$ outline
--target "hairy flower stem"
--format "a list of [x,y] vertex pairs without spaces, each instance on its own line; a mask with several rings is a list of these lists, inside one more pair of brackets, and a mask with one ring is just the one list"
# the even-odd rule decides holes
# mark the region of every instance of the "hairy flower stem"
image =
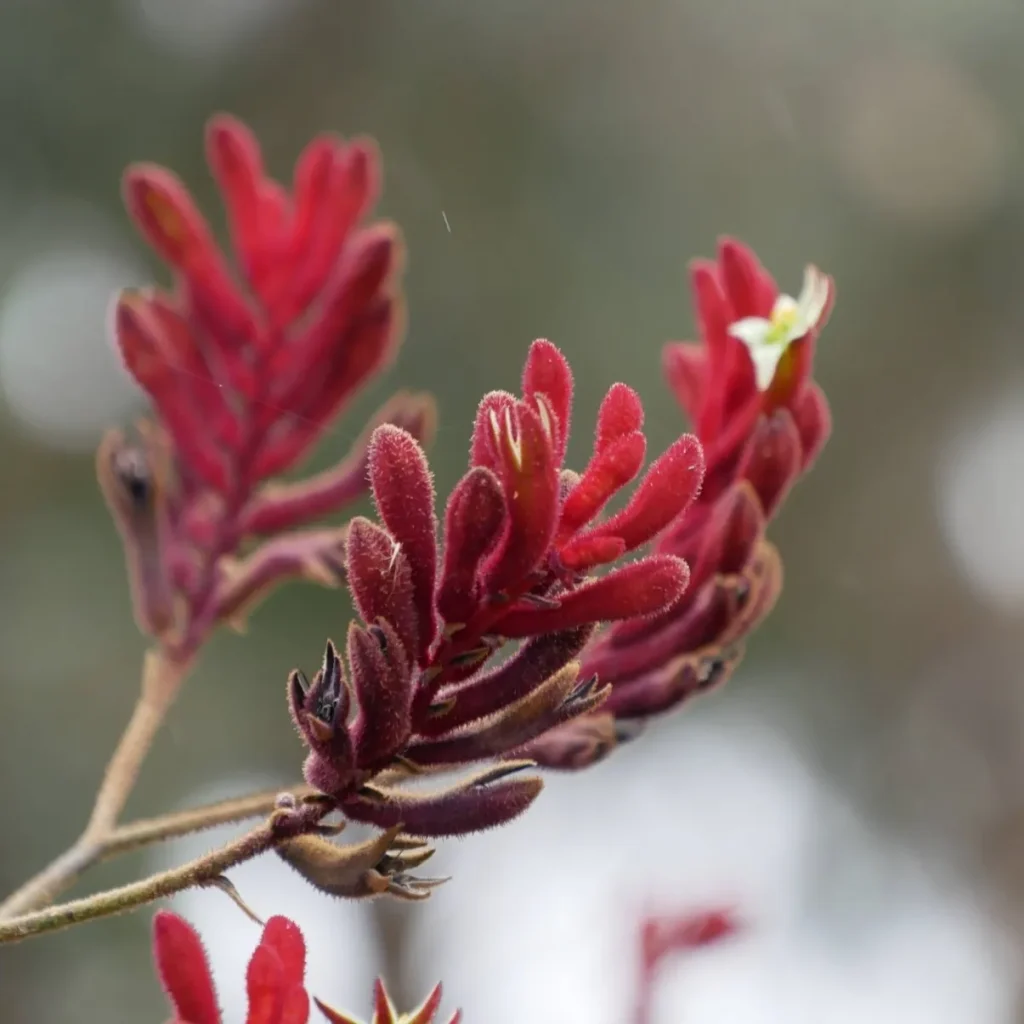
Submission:
[[157,874],[143,880],[77,900],[0,921],[0,944],[12,943],[100,918],[123,913],[186,889],[213,883],[225,871],[255,857],[271,848],[278,839],[278,833],[269,822],[233,842],[177,868]]
[[89,822],[80,837],[69,849],[0,904],[0,922],[47,905],[75,882],[82,873],[105,856],[108,843],[137,780],[140,769],[190,667],[188,662],[172,662],[157,650],[150,650],[145,656],[140,694],[131,718],[109,762],[95,800]]
[[106,860],[162,842],[226,824],[230,824],[269,814],[275,809],[282,791],[292,795],[301,803],[316,791],[303,783],[281,789],[265,790],[244,796],[152,818],[135,821],[114,829],[105,843],[101,859]]

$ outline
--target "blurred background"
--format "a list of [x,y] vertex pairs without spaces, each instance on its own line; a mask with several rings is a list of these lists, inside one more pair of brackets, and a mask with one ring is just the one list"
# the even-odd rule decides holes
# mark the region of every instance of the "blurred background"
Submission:
[[[529,340],[550,336],[576,369],[578,423],[591,421],[606,386],[624,378],[645,396],[652,447],[660,451],[684,425],[658,368],[662,341],[693,336],[686,264],[727,232],[748,241],[791,294],[809,260],[836,276],[840,300],[819,347],[818,377],[832,402],[836,432],[816,470],[794,493],[772,533],[786,560],[786,593],[728,688],[658,726],[591,773],[555,779],[529,815],[500,832],[449,844],[436,859],[456,877],[424,907],[346,904],[315,896],[275,861],[255,862],[233,877],[258,912],[293,915],[310,937],[313,991],[368,1014],[371,978],[382,970],[410,1007],[440,977],[469,1024],[626,1022],[635,984],[635,934],[643,913],[733,905],[746,925],[739,939],[667,966],[658,988],[654,1024],[843,1024],[863,1021],[991,1024],[1024,1020],[1024,628],[1024,104],[1024,9],[1017,0],[675,0],[627,5],[598,0],[374,3],[282,0],[8,0],[0,5],[0,883],[7,892],[73,841],[135,697],[143,643],[132,623],[120,547],[93,480],[93,449],[105,425],[128,422],[143,406],[115,360],[104,320],[114,289],[167,277],[145,252],[121,209],[117,181],[126,162],[147,158],[175,168],[221,228],[220,210],[202,156],[202,124],[212,111],[231,110],[255,127],[273,170],[286,179],[301,145],[322,128],[376,136],[386,157],[384,209],[407,233],[410,329],[397,367],[362,398],[318,451],[317,466],[335,461],[383,398],[401,384],[436,392],[442,424],[431,458],[444,494],[462,469],[475,402],[486,389],[514,387]],[[325,636],[341,637],[350,613],[344,596],[297,585],[262,608],[246,638],[219,634],[161,736],[128,811],[136,816],[296,779],[302,753],[284,712],[283,683],[290,668],[316,666]],[[0,950],[0,1021],[160,1022],[168,1012],[149,962],[149,911]],[[242,969],[259,933],[219,892],[174,901],[205,935],[229,1022],[243,1020]],[[212,846],[210,836],[94,871],[86,886],[112,885]],[[572,459],[583,460],[589,439],[578,429]]]

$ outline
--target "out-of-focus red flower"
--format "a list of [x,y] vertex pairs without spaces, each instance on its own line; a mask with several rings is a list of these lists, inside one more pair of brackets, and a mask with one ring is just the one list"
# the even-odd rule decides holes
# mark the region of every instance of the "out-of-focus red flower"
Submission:
[[635,1024],[648,1024],[656,976],[664,961],[671,955],[691,953],[699,949],[715,944],[736,934],[740,926],[731,911],[717,909],[677,915],[663,915],[647,917],[641,922],[639,948],[640,963],[636,1007],[634,1017]]
[[[355,394],[391,360],[399,343],[403,316],[400,290],[401,242],[391,224],[362,224],[379,191],[379,161],[372,143],[321,135],[300,154],[290,191],[266,175],[256,139],[242,123],[220,115],[207,128],[207,156],[227,209],[237,268],[231,269],[184,185],[169,170],[150,164],[133,165],[125,174],[123,191],[129,212],[145,239],[174,272],[174,289],[124,292],[113,307],[113,330],[125,366],[152,402],[156,422],[143,425],[141,445],[131,445],[117,432],[107,437],[99,453],[99,478],[127,546],[137,618],[143,629],[187,657],[216,621],[240,621],[254,602],[282,578],[302,576],[338,585],[344,535],[339,529],[302,531],[296,529],[335,511],[365,492],[367,433],[334,468],[297,484],[263,484],[301,461]],[[421,437],[432,429],[432,404],[421,395],[400,394],[381,410],[376,422],[397,422]],[[277,535],[242,559],[234,557],[246,538]]]
[[[301,930],[291,921],[279,915],[269,919],[247,969],[246,979],[249,1004],[246,1024],[307,1024],[311,1001],[304,987],[306,949]],[[161,911],[155,915],[153,945],[158,974],[176,1012],[171,1024],[220,1024],[221,1018],[210,970],[200,938],[192,927],[180,917],[168,911]]]
[[[301,931],[295,923],[282,916],[269,918],[247,969],[246,980],[249,1004],[245,1024],[308,1024],[312,1000],[305,988],[306,947]],[[161,911],[155,916],[153,946],[159,976],[175,1010],[170,1024],[221,1024],[221,1016],[209,967],[201,941],[194,929],[180,917],[168,911]],[[441,1000],[441,986],[437,985],[425,1002],[409,1016],[397,1014],[380,980],[376,982],[373,1024],[433,1024]],[[330,1024],[358,1024],[353,1019],[330,1008],[318,1000],[313,1000]],[[448,1024],[458,1024],[461,1015],[457,1012]]]
[[700,337],[697,343],[669,343],[664,350],[665,375],[694,426],[704,450],[706,471],[700,496],[659,534],[652,557],[682,557],[690,567],[689,587],[668,609],[639,621],[616,623],[590,642],[581,655],[583,674],[595,675],[613,690],[600,711],[615,722],[570,723],[529,744],[521,753],[551,767],[583,767],[605,754],[626,721],[662,713],[726,680],[743,655],[742,640],[771,611],[782,586],[782,566],[777,550],[765,538],[766,526],[797,479],[809,469],[830,434],[830,414],[825,396],[811,377],[815,344],[832,308],[833,280],[809,266],[799,299],[783,295],[750,249],[735,240],[721,241],[716,262],[697,261],[691,272]]
[[[378,978],[374,991],[374,1008],[371,1024],[433,1024],[440,1007],[442,992],[440,984],[435,987],[421,1005],[415,1010],[406,1014],[399,1013],[391,1001],[382,982]],[[317,1000],[317,1005],[331,1024],[361,1024],[357,1019],[332,1009]],[[461,1011],[456,1011],[447,1024],[459,1024],[462,1018]]]
[[[381,524],[357,517],[350,526],[346,550],[349,587],[364,624],[350,626],[344,660],[330,643],[321,669],[310,684],[296,671],[288,687],[292,717],[310,750],[304,776],[350,819],[427,837],[463,834],[503,824],[523,811],[541,790],[539,778],[519,776],[515,751],[548,731],[592,712],[609,693],[589,672],[581,677],[577,657],[599,621],[643,621],[673,605],[684,591],[689,574],[685,561],[671,553],[650,555],[592,577],[587,573],[647,544],[689,505],[701,484],[703,461],[698,440],[686,434],[650,465],[621,512],[599,521],[606,502],[640,473],[646,448],[639,398],[622,384],[611,388],[599,411],[592,457],[580,475],[563,467],[570,427],[572,376],[559,350],[540,340],[530,350],[523,376],[523,398],[497,392],[483,398],[475,421],[469,468],[448,499],[440,550],[431,474],[421,447],[409,433],[391,425],[378,428],[370,443],[369,476]],[[481,769],[438,793],[395,788],[406,776],[473,765],[499,758],[512,759]],[[511,639],[523,641],[514,655],[490,670],[486,663]],[[294,857],[290,862],[314,881],[319,876],[311,858],[305,868]]]

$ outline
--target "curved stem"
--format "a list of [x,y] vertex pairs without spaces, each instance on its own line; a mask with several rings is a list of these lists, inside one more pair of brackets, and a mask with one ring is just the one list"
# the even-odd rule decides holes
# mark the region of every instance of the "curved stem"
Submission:
[[135,785],[140,769],[153,741],[189,670],[189,663],[172,661],[159,651],[150,649],[145,656],[140,694],[131,718],[108,764],[87,826],[75,844],[0,904],[0,922],[48,904],[74,883],[81,874],[104,856],[105,844]]
[[84,898],[9,919],[0,921],[0,944],[11,943],[99,918],[123,913],[186,889],[213,882],[225,871],[253,858],[271,848],[279,837],[271,825],[267,823],[213,852],[176,868],[152,876],[146,879]]
[[[309,801],[297,809],[283,810],[278,805],[263,824],[235,840],[179,867],[155,874],[142,880],[80,899],[0,921],[0,946],[101,918],[121,914],[190,888],[214,884],[224,885],[223,873],[271,849],[277,844],[317,830],[321,821],[333,810],[329,803]],[[185,815],[175,815],[168,818],[180,821]],[[147,827],[151,834],[154,830],[151,822]],[[290,803],[294,809],[294,796]]]
[[233,823],[272,813],[282,792],[292,794],[300,803],[315,792],[311,786],[300,785],[263,791],[187,810],[133,822],[119,827],[112,832],[104,844],[101,859],[109,859],[163,841],[187,835],[220,825]]

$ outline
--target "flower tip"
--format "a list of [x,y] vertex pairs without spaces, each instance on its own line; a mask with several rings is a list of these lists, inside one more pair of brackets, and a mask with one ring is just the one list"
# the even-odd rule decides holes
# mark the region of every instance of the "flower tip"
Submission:
[[717,239],[717,248],[718,262],[723,263],[732,260],[753,268],[758,268],[760,264],[752,248],[733,236],[723,235]]
[[247,140],[252,137],[251,131],[244,122],[232,114],[225,112],[219,112],[212,115],[207,121],[205,131],[208,143],[219,144],[243,139]]

